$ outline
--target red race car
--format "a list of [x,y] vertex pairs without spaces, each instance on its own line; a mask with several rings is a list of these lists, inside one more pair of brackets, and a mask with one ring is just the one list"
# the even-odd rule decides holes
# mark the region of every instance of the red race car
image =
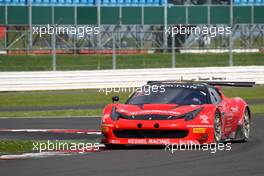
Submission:
[[251,122],[251,116],[250,109],[246,102],[241,98],[227,98],[221,91],[219,86],[253,87],[255,83],[251,82],[188,82],[166,81],[150,81],[145,85],[137,89],[128,99],[124,104],[115,103],[120,99],[117,95],[112,98],[113,103],[106,106],[104,110],[101,125],[101,129],[103,136],[102,143],[109,147],[118,147],[126,144],[161,145],[172,144],[189,143],[190,141],[194,144],[207,144],[233,140],[246,141],[249,139]]

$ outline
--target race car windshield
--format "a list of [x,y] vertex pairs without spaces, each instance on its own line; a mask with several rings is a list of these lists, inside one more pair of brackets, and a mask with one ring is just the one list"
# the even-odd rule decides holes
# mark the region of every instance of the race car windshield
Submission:
[[140,90],[136,92],[128,99],[127,104],[170,104],[191,105],[195,105],[208,104],[207,93],[203,91],[198,89],[178,88],[165,87],[163,90],[155,91],[156,92],[151,91],[147,91],[144,89]]

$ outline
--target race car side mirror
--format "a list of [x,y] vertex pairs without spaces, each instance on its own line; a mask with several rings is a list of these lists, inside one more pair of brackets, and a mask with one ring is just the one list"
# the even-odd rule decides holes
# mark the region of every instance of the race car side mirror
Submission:
[[222,91],[222,87],[220,86],[215,86],[215,88],[221,97],[223,97]]
[[222,88],[221,86],[215,86],[215,89],[219,92],[221,92]]
[[112,99],[113,104],[114,102],[118,102],[119,100],[119,96],[113,96]]

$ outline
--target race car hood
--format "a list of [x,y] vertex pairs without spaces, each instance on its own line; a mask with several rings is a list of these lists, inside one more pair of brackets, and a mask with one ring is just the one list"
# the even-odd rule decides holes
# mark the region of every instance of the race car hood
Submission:
[[116,106],[116,112],[121,113],[119,114],[124,114],[128,116],[133,116],[148,115],[152,114],[159,115],[178,116],[182,115],[202,107],[202,105],[187,105],[167,104],[152,104],[136,105],[120,104]]

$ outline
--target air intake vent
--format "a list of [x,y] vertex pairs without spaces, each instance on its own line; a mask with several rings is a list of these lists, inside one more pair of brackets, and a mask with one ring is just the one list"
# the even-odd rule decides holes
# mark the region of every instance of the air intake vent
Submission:
[[114,130],[113,132],[116,137],[121,138],[183,138],[187,136],[188,135],[188,131],[186,130]]

